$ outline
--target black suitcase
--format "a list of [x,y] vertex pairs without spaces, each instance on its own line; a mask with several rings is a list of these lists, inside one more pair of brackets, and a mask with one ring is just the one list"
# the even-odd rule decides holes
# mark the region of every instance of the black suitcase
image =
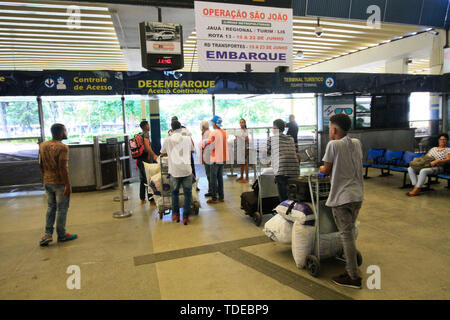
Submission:
[[245,192],[241,194],[241,207],[245,212],[245,214],[251,216],[254,220],[256,225],[259,226],[261,223],[263,214],[273,214],[273,212],[276,207],[280,202],[278,197],[271,197],[262,199],[262,207],[259,213],[258,210],[258,194],[259,190],[258,181],[257,179],[253,185],[252,184],[253,191]]
[[253,214],[257,211],[258,201],[258,197],[256,192],[254,191],[249,191],[241,194],[241,209],[243,209],[247,215],[253,216]]

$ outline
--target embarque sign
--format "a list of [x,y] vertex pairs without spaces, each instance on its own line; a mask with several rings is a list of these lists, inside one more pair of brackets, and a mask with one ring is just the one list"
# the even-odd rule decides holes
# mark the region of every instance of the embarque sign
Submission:
[[273,72],[275,68],[280,66],[292,68],[293,59],[292,52],[292,8],[283,8],[200,1],[195,1],[195,16],[199,72],[250,72]]

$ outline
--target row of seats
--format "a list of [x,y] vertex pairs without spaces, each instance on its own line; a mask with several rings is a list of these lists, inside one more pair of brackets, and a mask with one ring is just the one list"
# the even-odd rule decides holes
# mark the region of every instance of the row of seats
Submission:
[[[386,176],[391,175],[389,171],[400,172],[404,173],[402,189],[411,186],[406,183],[406,178],[408,174],[408,170],[409,164],[414,158],[424,156],[426,153],[415,153],[407,151],[397,151],[382,149],[370,149],[367,153],[365,162],[363,164],[365,171],[364,178],[369,178],[368,173],[369,168],[381,169],[381,176]],[[448,183],[448,188],[450,188],[450,172],[447,170],[446,172],[433,176],[437,179],[446,179]],[[431,176],[428,177],[428,187],[432,183]]]

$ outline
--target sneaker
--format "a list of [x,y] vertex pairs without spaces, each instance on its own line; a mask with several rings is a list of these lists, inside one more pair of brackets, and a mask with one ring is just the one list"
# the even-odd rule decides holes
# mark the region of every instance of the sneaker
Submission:
[[333,283],[337,284],[338,285],[348,287],[357,289],[361,289],[362,287],[362,283],[361,285],[362,280],[360,276],[356,279],[351,279],[351,277],[346,273],[333,278],[332,279]]
[[40,241],[40,246],[47,246],[50,242],[54,241],[53,240],[51,236],[43,236]]
[[58,236],[58,242],[62,242],[69,241],[77,239],[78,236],[75,234],[66,233],[64,237],[60,238]]
[[207,192],[209,193],[204,194],[205,197],[212,197],[212,193],[211,193]]
[[180,215],[178,214],[172,214],[172,221],[176,221],[177,223],[180,222]]
[[218,202],[219,201],[220,202],[224,202],[225,200],[223,198],[219,198]]
[[183,217],[183,224],[185,225],[189,225],[187,224],[191,222],[190,221],[188,217]]
[[211,204],[215,204],[219,202],[218,200],[210,199],[206,201],[208,202],[206,203]]

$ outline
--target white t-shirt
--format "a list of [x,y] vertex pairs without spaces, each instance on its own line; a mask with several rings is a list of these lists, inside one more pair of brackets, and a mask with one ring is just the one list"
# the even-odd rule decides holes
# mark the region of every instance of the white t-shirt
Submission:
[[191,138],[188,136],[184,136],[179,132],[175,132],[165,140],[160,153],[168,153],[168,171],[170,175],[177,178],[182,177],[188,176],[192,174],[191,161],[191,153],[194,149]]
[[245,141],[245,138],[248,137],[248,130],[242,129],[240,129],[240,130],[236,135],[237,138],[241,140]]
[[445,160],[447,156],[447,154],[450,154],[450,148],[438,149],[437,147],[433,147],[427,154],[437,160]]
[[338,140],[331,140],[327,145],[323,161],[332,163],[331,182],[331,189],[325,206],[334,207],[353,202],[362,202],[364,197],[363,176],[363,167],[362,163],[363,157],[361,142],[357,139],[352,139],[346,136]]
[[170,136],[174,134],[174,132],[179,132],[184,136],[192,136],[192,134],[187,128],[183,127],[175,131],[170,130],[168,133],[169,137]]

